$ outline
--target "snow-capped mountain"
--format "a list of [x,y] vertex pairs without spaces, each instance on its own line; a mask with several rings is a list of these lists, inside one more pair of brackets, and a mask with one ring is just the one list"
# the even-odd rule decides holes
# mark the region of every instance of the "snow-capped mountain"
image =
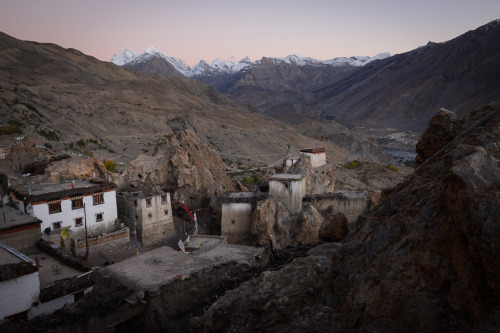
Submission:
[[119,66],[122,66],[131,61],[136,57],[138,56],[138,54],[132,50],[128,49],[125,49],[124,51],[120,53],[115,55],[112,57],[111,62]]
[[[121,66],[125,65],[132,67],[137,64],[149,61],[153,57],[158,57],[164,59],[176,68],[175,69],[185,76],[190,77],[194,77],[208,75],[231,74],[248,69],[261,63],[261,60],[253,62],[247,57],[239,61],[215,59],[209,64],[203,60],[199,62],[192,68],[185,64],[183,60],[165,54],[153,47],[149,47],[143,53],[138,54],[128,48],[121,53],[112,56],[111,62]],[[294,64],[298,66],[304,66],[308,65],[317,66],[325,65],[340,66],[350,65],[351,66],[363,66],[373,61],[390,57],[390,53],[380,53],[373,57],[364,56],[344,57],[340,57],[328,60],[318,60],[313,58],[300,56],[293,54],[282,58],[276,57],[265,58],[275,63],[284,62],[288,64]]]
[[182,59],[177,58],[166,55],[157,49],[153,46],[151,46],[142,53],[138,54],[128,48],[121,53],[117,54],[112,57],[111,62],[121,66],[126,65],[132,67],[137,64],[146,62],[155,57],[161,58],[165,60],[169,63],[179,72],[184,75],[189,77],[191,69],[188,65],[186,65]]

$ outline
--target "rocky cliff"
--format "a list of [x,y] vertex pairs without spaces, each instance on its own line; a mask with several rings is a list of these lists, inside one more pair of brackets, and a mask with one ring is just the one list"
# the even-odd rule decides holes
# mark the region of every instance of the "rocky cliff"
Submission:
[[192,131],[183,131],[176,135],[172,134],[166,137],[165,141],[156,146],[152,156],[140,155],[127,167],[123,174],[123,187],[131,186],[142,190],[146,193],[156,193],[160,188],[172,192],[172,200],[174,208],[179,207],[184,201],[190,209],[207,209],[199,212],[197,216],[208,220],[213,209],[217,208],[216,199],[217,195],[221,193],[223,188],[231,189],[232,182],[225,172],[224,164],[219,154],[205,144]]
[[[191,329],[196,332],[247,331],[303,331],[434,332],[452,331],[461,332],[492,332],[500,329],[500,185],[500,115],[495,117],[449,145],[447,150],[422,167],[396,187],[385,192],[380,204],[369,214],[359,219],[357,231],[343,243],[331,243],[312,249],[308,257],[296,259],[288,266],[278,271],[268,271],[228,293],[211,306],[204,316],[192,320]],[[485,108],[470,114],[457,124],[465,128],[492,112],[492,108]]]

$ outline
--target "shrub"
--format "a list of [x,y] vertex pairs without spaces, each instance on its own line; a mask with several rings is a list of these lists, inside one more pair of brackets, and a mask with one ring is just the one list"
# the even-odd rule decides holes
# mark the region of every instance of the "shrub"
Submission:
[[105,160],[104,163],[105,166],[108,171],[113,172],[115,171],[116,163],[115,161],[111,160]]
[[390,164],[385,167],[388,169],[394,171],[398,171],[398,168]]
[[86,143],[84,139],[82,137],[78,142],[77,140],[77,144],[79,147],[83,147],[82,148],[86,146]]
[[0,128],[0,135],[21,134],[22,132],[22,131],[19,127],[19,125],[13,122],[9,127],[6,127]]
[[358,160],[354,160],[345,164],[345,167],[350,170],[353,169],[357,169],[361,167],[362,164],[363,163]]

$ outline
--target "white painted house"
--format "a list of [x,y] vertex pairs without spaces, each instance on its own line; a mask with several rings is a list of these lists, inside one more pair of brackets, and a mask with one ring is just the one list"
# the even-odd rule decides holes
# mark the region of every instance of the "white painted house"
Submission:
[[114,183],[77,180],[72,182],[39,184],[30,185],[11,189],[11,196],[21,212],[34,216],[42,221],[41,226],[42,232],[59,235],[62,228],[70,227],[73,232],[83,231],[86,222],[87,229],[107,232],[115,230],[117,217],[116,192]]
[[326,164],[327,163],[326,159],[326,155],[325,148],[323,147],[321,148],[309,148],[300,150],[300,154],[308,157],[310,161],[311,167],[316,168]]
[[32,304],[38,300],[40,293],[40,287],[39,272],[30,259],[13,249],[0,242],[0,269],[2,273],[0,277],[0,321],[7,319],[28,319],[28,313]]

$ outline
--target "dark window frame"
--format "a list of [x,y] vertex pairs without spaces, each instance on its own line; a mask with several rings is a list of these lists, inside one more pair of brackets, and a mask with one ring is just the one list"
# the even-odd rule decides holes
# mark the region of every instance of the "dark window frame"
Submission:
[[105,204],[104,203],[104,194],[102,193],[92,194],[93,198],[93,205]]
[[57,201],[59,202],[52,202],[48,203],[49,214],[53,214],[58,213],[62,211],[61,202],[62,201]]
[[102,212],[100,213],[96,213],[96,222],[102,222],[104,220],[103,217],[104,213]]
[[71,199],[72,203],[72,210],[79,209],[83,208],[83,198],[73,198],[75,199]]

